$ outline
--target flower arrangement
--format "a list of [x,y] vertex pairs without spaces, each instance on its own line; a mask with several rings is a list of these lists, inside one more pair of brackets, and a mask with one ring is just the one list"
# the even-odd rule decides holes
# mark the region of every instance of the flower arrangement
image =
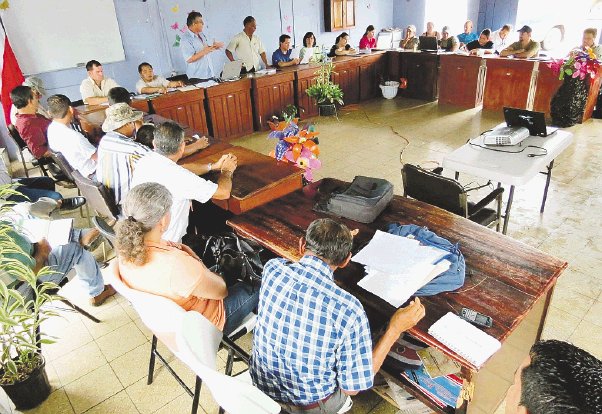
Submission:
[[274,138],[278,139],[274,149],[269,155],[280,161],[290,162],[305,170],[304,175],[304,179],[308,182],[313,182],[313,171],[321,167],[321,161],[317,158],[319,154],[318,139],[318,133],[312,123],[299,128],[298,123],[299,119],[295,117],[297,110],[294,106],[288,106],[282,114],[284,121],[272,122],[268,122],[271,130],[267,138]]
[[552,71],[559,76],[559,80],[563,80],[565,76],[569,76],[583,80],[589,75],[592,79],[595,78],[600,64],[595,54],[591,48],[589,48],[585,51],[580,50],[573,53],[572,52],[569,58],[556,60],[548,64]]

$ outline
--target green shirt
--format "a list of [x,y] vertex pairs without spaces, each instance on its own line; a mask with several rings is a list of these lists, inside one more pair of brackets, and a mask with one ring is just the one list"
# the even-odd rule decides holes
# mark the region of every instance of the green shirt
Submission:
[[528,57],[536,56],[539,52],[540,47],[540,43],[535,41],[531,39],[525,48],[520,41],[515,42],[508,46],[505,50],[512,51],[524,50],[524,52],[528,53]]

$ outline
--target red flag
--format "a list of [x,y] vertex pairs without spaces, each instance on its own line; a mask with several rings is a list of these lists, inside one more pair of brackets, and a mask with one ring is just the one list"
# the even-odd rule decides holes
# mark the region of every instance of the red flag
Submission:
[[24,81],[24,77],[11,47],[7,36],[5,34],[5,41],[3,59],[2,73],[1,80],[2,78],[1,100],[6,122],[6,126],[10,124],[10,110],[12,103],[10,99],[10,92],[17,86],[21,85]]

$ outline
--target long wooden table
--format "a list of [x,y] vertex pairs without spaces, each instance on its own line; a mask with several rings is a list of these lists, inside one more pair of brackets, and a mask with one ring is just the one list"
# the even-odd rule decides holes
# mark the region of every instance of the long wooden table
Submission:
[[439,104],[447,104],[456,105],[467,108],[473,108],[482,105],[486,71],[486,60],[481,57],[450,54],[440,56],[439,93]]
[[[386,210],[372,224],[363,224],[340,218],[350,228],[358,228],[359,232],[354,241],[354,253],[369,241],[377,229],[386,230],[387,225],[392,222],[425,226],[454,243],[458,243],[466,260],[467,274],[465,285],[457,291],[422,298],[427,314],[409,333],[429,345],[439,349],[462,364],[461,376],[465,379],[462,405],[455,412],[494,412],[513,380],[514,371],[527,354],[531,344],[540,338],[552,293],[557,279],[566,267],[567,263],[456,215],[421,202],[396,195]],[[327,215],[311,210],[317,200],[349,184],[333,179],[325,179],[313,187],[307,187],[228,220],[228,224],[240,235],[255,240],[275,253],[290,260],[299,260],[298,241],[312,221]],[[448,311],[458,313],[462,307],[468,307],[493,317],[493,327],[486,331],[502,342],[503,346],[480,370],[428,334],[428,328]],[[335,280],[337,284],[357,297],[362,303],[369,317],[372,327],[383,325],[395,311],[394,306],[356,285],[365,274],[362,265],[351,262],[348,266],[335,272]],[[416,389],[404,382],[406,389],[438,412],[444,412],[430,402]],[[399,372],[384,372],[402,382]]]
[[[207,149],[181,160],[180,165],[198,174],[202,172],[198,170],[198,165],[205,165],[210,162],[215,163],[223,155],[229,153],[236,155],[238,162],[238,166],[233,176],[231,196],[228,200],[214,200],[213,202],[222,208],[237,215],[301,188],[303,170],[289,163],[278,161],[268,156],[243,147],[220,143],[211,146]],[[208,173],[205,177],[217,183],[218,172]]]

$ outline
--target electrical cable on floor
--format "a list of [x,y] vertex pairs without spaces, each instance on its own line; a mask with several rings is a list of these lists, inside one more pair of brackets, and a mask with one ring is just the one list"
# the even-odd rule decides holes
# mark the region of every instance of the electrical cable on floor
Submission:
[[400,138],[405,141],[405,145],[403,145],[400,151],[400,161],[402,165],[403,163],[403,159],[402,161],[403,153],[405,150],[410,144],[410,143],[409,139],[403,136],[398,132],[396,131],[392,125],[384,124],[374,121],[369,117],[365,110],[362,110],[362,112],[365,117],[369,123],[383,127],[388,127],[394,135],[396,135]]

